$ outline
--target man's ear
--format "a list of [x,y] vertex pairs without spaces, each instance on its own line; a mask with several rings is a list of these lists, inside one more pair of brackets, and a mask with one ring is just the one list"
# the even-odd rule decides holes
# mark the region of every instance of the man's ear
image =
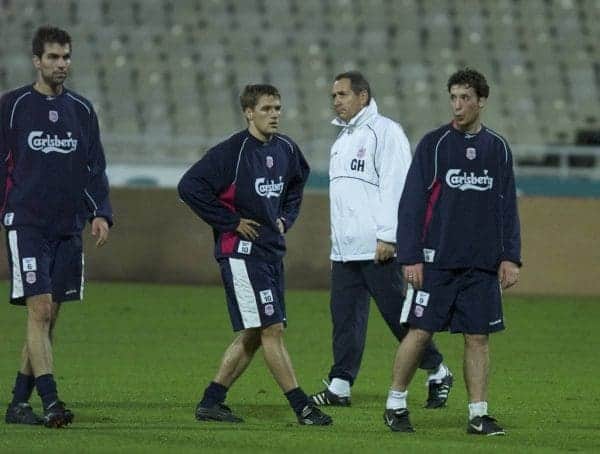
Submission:
[[368,103],[368,94],[367,90],[362,90],[364,91],[361,91],[359,96],[363,107],[367,105]]

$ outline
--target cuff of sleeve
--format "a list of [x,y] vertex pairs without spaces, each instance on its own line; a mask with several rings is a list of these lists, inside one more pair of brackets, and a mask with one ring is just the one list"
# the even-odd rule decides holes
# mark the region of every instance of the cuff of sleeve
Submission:
[[502,256],[501,259],[501,261],[509,261],[516,264],[519,268],[522,267],[522,261],[518,258],[513,257],[509,256]]
[[95,213],[90,216],[89,220],[90,224],[91,224],[94,219],[100,217],[105,219],[111,228],[114,224],[112,215],[103,213]]
[[387,243],[391,243],[395,244],[396,242],[396,234],[395,230],[389,229],[382,229],[378,231],[376,235],[376,239],[379,240],[383,241]]

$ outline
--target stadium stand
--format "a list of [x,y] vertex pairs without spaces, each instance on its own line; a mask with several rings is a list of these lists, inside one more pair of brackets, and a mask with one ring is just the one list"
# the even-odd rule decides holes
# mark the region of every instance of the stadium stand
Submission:
[[[327,144],[335,133],[329,99],[330,82],[336,73],[358,67],[370,77],[381,112],[401,121],[413,143],[426,131],[449,120],[449,110],[443,109],[446,77],[458,67],[469,64],[487,74],[493,87],[485,121],[510,139],[524,163],[548,164],[548,145],[572,145],[581,130],[600,130],[600,51],[600,2],[593,0],[153,0],[0,0],[0,91],[31,81],[34,73],[27,58],[31,33],[39,24],[52,23],[68,28],[74,39],[74,63],[70,86],[95,102],[101,122],[109,160],[114,163],[190,163],[208,146],[243,125],[236,96],[244,83],[265,81],[276,84],[284,95],[284,130],[302,144],[315,169],[327,169]],[[599,152],[593,148],[591,165],[600,166]]]

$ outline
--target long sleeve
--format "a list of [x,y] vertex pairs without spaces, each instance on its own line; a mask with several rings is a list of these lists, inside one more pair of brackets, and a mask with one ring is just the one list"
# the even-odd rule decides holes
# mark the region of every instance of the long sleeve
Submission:
[[234,231],[239,224],[240,216],[235,211],[233,205],[227,205],[228,201],[232,199],[236,188],[233,183],[234,173],[226,168],[235,168],[235,164],[224,162],[223,155],[227,152],[212,149],[200,160],[189,169],[183,176],[178,185],[178,190],[181,200],[185,203],[202,219],[217,231],[224,232]]
[[401,128],[392,123],[386,125],[382,139],[376,150],[375,159],[375,167],[379,177],[379,189],[378,187],[380,209],[376,212],[376,235],[377,239],[392,243],[396,242],[398,211],[398,205],[404,187],[407,174],[411,161],[410,143]]
[[404,264],[412,264],[424,262],[423,251],[423,232],[425,224],[427,202],[428,198],[428,186],[431,181],[426,175],[433,172],[427,172],[426,163],[428,150],[427,142],[424,138],[417,147],[414,158],[407,175],[398,210],[397,251],[397,262]]
[[84,191],[84,199],[89,212],[89,218],[102,217],[106,219],[111,227],[113,224],[113,214],[109,196],[109,185],[106,173],[106,162],[103,147],[101,142],[97,116],[93,110],[90,112],[90,143],[88,153],[88,169],[90,173],[89,180]]
[[282,209],[282,218],[286,231],[290,229],[298,216],[303,196],[303,190],[310,173],[310,168],[299,148],[295,145],[294,152],[295,163],[292,167],[294,171],[290,177]]
[[502,217],[502,239],[503,249],[501,257],[501,261],[508,260],[521,266],[521,249],[520,226],[516,194],[516,187],[513,166],[512,154],[510,152],[508,156],[506,173],[502,195],[502,206],[503,210]]
[[0,100],[0,214],[3,214],[6,202],[7,193],[9,156],[8,131],[7,132],[9,119],[8,108],[8,103],[6,97],[2,97]]

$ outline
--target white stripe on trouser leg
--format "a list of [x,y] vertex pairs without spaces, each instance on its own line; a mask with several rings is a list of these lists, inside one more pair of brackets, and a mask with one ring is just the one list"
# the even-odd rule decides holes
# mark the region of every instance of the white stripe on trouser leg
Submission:
[[409,315],[412,304],[412,300],[414,292],[414,290],[411,284],[408,284],[407,289],[406,295],[405,299],[403,303],[400,319],[400,323],[406,323]]
[[230,258],[229,262],[233,278],[234,290],[239,310],[241,315],[244,328],[253,328],[261,326],[260,316],[259,316],[255,294],[249,278],[245,262],[243,259],[238,259]]
[[84,287],[85,279],[84,281],[85,269],[85,264],[84,255],[82,252],[81,257],[81,279],[80,290],[79,297],[80,295],[80,300],[83,300],[84,292]]
[[12,298],[20,298],[24,296],[24,293],[22,277],[20,266],[20,260],[18,246],[17,231],[13,230],[8,232],[9,244],[10,249],[11,253],[12,263]]

